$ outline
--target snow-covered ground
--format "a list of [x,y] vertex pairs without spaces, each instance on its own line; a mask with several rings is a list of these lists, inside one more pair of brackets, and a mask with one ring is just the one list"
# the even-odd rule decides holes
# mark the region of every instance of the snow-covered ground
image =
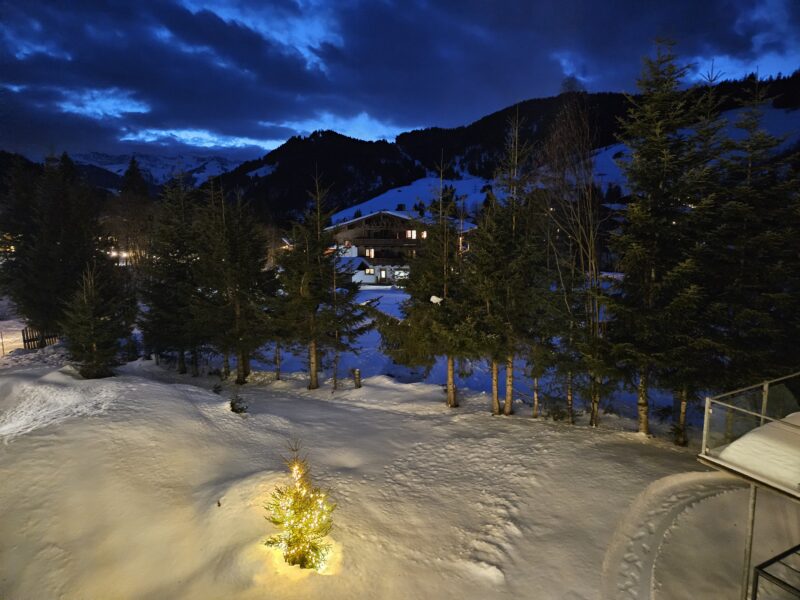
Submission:
[[[703,588],[706,566],[713,562],[721,576],[739,573],[733,550],[718,544],[737,544],[742,534],[743,502],[731,495],[713,496],[679,514],[645,512],[645,519],[627,509],[640,493],[661,477],[699,469],[692,452],[625,431],[633,424],[622,419],[597,430],[529,419],[523,413],[507,418],[490,416],[485,393],[465,392],[459,410],[445,408],[441,386],[423,383],[401,384],[382,374],[367,378],[362,389],[308,391],[300,375],[275,383],[268,374],[241,388],[226,385],[219,396],[210,390],[218,379],[181,376],[144,360],[121,367],[116,378],[85,382],[67,365],[59,347],[47,351],[15,354],[0,360],[0,565],[0,598],[466,598],[600,598],[607,546],[626,537],[618,523],[670,532],[664,544],[671,569],[654,569],[658,585],[671,592],[658,598],[713,598],[715,588]],[[329,488],[338,507],[332,537],[334,549],[327,569],[320,574],[285,566],[277,552],[262,543],[273,530],[262,509],[275,486],[288,480],[280,458],[293,437],[304,441],[317,483]],[[251,407],[245,417],[230,412],[227,401],[238,392]],[[772,515],[786,518],[785,531],[797,531],[800,515],[784,507]],[[640,564],[647,563],[646,551],[633,549]],[[641,506],[660,497],[650,492]]]

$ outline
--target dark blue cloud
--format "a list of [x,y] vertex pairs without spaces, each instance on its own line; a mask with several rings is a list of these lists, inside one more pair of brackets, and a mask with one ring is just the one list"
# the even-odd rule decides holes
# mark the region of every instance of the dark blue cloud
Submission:
[[487,2],[483,0],[340,0],[328,2],[321,0],[225,0],[22,2],[0,1],[0,147],[38,156],[57,149],[119,151],[151,147],[218,146],[238,155],[256,155],[294,134],[328,127],[362,137],[389,137],[404,129],[420,126],[463,124],[522,99],[555,94],[566,74],[578,77],[591,90],[633,90],[642,57],[658,36],[677,39],[679,53],[705,71],[711,60],[731,78],[758,68],[762,75],[792,71],[800,65],[800,4],[794,0],[681,0],[649,2],[643,0],[531,2]]

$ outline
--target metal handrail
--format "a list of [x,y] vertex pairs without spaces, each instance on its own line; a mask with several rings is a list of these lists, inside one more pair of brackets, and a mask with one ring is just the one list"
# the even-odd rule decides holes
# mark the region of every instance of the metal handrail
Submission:
[[761,388],[765,385],[770,385],[778,383],[787,379],[790,379],[794,377],[800,377],[800,371],[799,371],[792,374],[773,379],[727,392],[711,397],[712,400],[717,400],[724,397],[741,393],[747,391]]

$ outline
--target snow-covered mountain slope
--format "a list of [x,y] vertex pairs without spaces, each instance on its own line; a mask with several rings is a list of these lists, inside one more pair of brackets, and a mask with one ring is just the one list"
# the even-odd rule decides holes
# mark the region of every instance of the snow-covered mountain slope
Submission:
[[[800,109],[781,109],[767,106],[764,110],[762,125],[763,129],[774,136],[785,137],[783,148],[788,147],[800,141]],[[624,178],[615,160],[624,155],[625,149],[624,144],[614,144],[600,149],[595,153],[595,175],[598,181],[604,187],[609,184],[621,185],[624,189]],[[735,127],[736,121],[742,112],[742,108],[722,113],[727,121],[726,134],[735,139],[741,139],[745,133]]]
[[234,169],[239,163],[220,156],[207,156],[195,154],[163,155],[129,154],[113,155],[97,152],[78,154],[73,157],[77,163],[94,165],[122,176],[128,167],[131,157],[135,157],[145,178],[149,178],[154,185],[162,185],[168,181],[182,174],[193,178],[194,185],[200,185],[210,178]]
[[[352,219],[358,210],[361,215],[366,215],[384,210],[406,213],[414,217],[419,215],[413,208],[419,201],[423,202],[426,206],[438,197],[440,182],[437,177],[425,177],[415,181],[409,185],[394,188],[360,204],[341,210],[333,215],[332,220],[334,224]],[[444,185],[454,187],[456,196],[463,200],[463,206],[467,211],[472,212],[484,201],[487,187],[491,182],[479,177],[467,176],[459,180],[444,180]]]

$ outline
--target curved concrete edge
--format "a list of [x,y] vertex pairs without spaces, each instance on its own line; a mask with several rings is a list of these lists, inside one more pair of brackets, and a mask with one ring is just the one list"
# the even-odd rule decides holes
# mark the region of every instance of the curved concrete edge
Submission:
[[637,497],[616,529],[605,555],[602,572],[602,599],[607,600],[647,600],[652,598],[654,570],[662,540],[679,515],[688,508],[707,498],[746,487],[742,480],[723,472],[704,472],[681,473],[665,477],[652,483]]

